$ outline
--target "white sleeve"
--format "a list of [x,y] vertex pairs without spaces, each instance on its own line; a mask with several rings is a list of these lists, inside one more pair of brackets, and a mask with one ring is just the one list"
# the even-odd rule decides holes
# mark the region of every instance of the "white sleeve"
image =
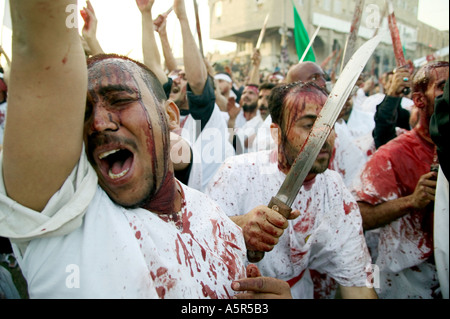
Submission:
[[[54,236],[59,236],[69,234],[80,226],[84,215],[88,206],[96,192],[98,182],[96,173],[88,161],[83,148],[82,154],[78,163],[59,191],[53,195],[42,212],[38,212],[21,205],[7,196],[2,173],[0,177],[0,236],[8,238],[15,244],[25,245],[33,239]],[[2,167],[3,156],[0,153],[0,167]]]

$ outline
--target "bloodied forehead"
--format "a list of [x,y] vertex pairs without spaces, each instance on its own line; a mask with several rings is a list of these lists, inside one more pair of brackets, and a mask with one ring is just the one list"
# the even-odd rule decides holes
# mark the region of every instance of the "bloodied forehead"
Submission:
[[88,88],[90,92],[98,91],[100,88],[112,85],[120,85],[138,88],[138,84],[136,80],[136,75],[141,75],[137,65],[129,61],[118,59],[107,59],[105,60],[99,61],[89,67],[88,74],[89,77]]
[[326,102],[327,96],[325,93],[314,87],[310,87],[306,88],[302,88],[301,90],[294,89],[286,96],[284,104],[284,118],[290,122],[299,120],[303,117],[313,115],[318,115]]
[[430,85],[435,85],[437,81],[445,81],[448,77],[448,72],[449,66],[448,62],[442,61],[434,62],[428,64],[424,66],[418,70],[414,77],[413,84],[413,90],[416,92],[424,92],[428,89]]
[[99,89],[101,87],[119,85],[130,88],[132,90],[138,93],[150,92],[155,101],[158,105],[167,99],[162,86],[154,74],[144,66],[131,60],[120,58],[108,58],[92,63],[89,67],[88,73],[89,77],[88,90],[92,92]]

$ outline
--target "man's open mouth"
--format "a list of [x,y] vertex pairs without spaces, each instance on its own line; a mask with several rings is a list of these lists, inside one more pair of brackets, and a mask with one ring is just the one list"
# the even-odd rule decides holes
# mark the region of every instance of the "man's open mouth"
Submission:
[[111,180],[117,180],[125,176],[129,172],[132,167],[134,156],[132,152],[126,149],[113,149],[99,154],[98,158],[100,161],[100,165],[101,171],[108,175]]

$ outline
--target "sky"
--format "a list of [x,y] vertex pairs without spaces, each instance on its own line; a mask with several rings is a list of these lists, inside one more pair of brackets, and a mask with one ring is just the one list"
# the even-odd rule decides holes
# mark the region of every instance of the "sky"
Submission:
[[435,27],[440,30],[449,30],[449,2],[445,0],[419,0],[419,7],[418,18],[422,21]]
[[[142,50],[140,45],[141,39],[141,24],[140,13],[136,5],[135,0],[90,0],[95,9],[98,20],[98,27],[97,36],[105,52],[113,52],[123,54],[139,60],[142,59]],[[441,30],[449,30],[449,3],[445,0],[419,0],[419,19],[424,22],[433,26]],[[228,42],[209,40],[209,30],[210,16],[208,0],[197,0],[200,15],[203,41],[205,53],[210,52],[219,51],[223,53],[234,52],[236,45]],[[179,25],[176,15],[173,12],[169,15],[167,28],[172,49],[176,57],[182,56],[182,50]],[[165,12],[171,5],[173,1],[167,0],[155,0],[153,11],[154,19],[159,14]],[[191,18],[191,29],[195,37],[196,35],[195,22],[193,4],[193,0],[185,0],[188,14]],[[2,32],[2,44],[6,51],[9,52],[10,46],[8,35]],[[6,0],[0,0],[0,19],[3,19],[5,3]],[[79,0],[79,7],[82,8],[85,4],[85,0]],[[79,16],[79,24],[82,28],[83,22]],[[158,46],[159,44],[159,38],[157,37]]]

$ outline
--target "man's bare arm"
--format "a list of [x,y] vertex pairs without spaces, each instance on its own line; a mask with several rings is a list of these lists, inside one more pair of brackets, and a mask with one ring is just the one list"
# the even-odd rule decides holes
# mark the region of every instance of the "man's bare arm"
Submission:
[[156,32],[159,32],[160,40],[165,61],[165,64],[168,71],[169,72],[175,71],[177,68],[177,63],[172,51],[168,38],[166,27],[167,21],[167,17],[169,13],[163,13],[165,14],[160,14],[154,22],[156,28]]
[[90,2],[91,1],[86,1],[86,7],[81,10],[80,13],[85,22],[84,26],[82,30],[82,35],[89,47],[91,51],[89,52],[94,55],[105,53],[104,52],[99,41],[97,37],[97,27],[98,21],[95,12],[94,8]]
[[184,0],[174,0],[174,10],[179,20],[181,28],[183,41],[183,53],[185,70],[187,79],[192,91],[196,95],[202,95],[208,75],[204,60],[196,43],[190,28],[189,22],[186,11]]
[[373,288],[361,287],[348,287],[340,286],[341,293],[342,299],[378,299],[378,295],[377,294]]
[[37,211],[42,211],[50,198],[62,185],[78,161],[82,150],[83,132],[83,124],[87,87],[87,73],[84,53],[77,29],[67,25],[70,13],[77,12],[76,0],[13,0],[11,4],[11,13],[13,24],[13,49],[8,106],[8,120],[5,128],[3,162],[3,176],[8,195],[21,204]]
[[362,217],[364,230],[370,230],[385,226],[393,221],[406,215],[416,210],[424,209],[430,202],[434,201],[435,197],[437,173],[431,172],[422,176],[418,182],[415,190],[413,194],[376,205],[372,205],[365,202],[358,202]]
[[137,3],[142,15],[142,40],[144,63],[154,72],[161,84],[165,84],[168,80],[168,78],[161,64],[161,60],[159,51],[156,43],[154,27],[152,15],[152,8],[155,0],[138,0]]

